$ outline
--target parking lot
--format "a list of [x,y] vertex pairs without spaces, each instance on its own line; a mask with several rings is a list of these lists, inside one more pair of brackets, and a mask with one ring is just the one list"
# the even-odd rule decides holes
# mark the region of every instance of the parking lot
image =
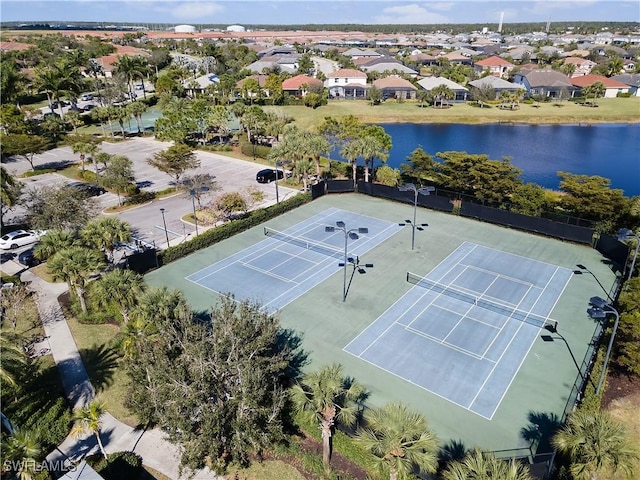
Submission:
[[[193,225],[182,222],[181,218],[193,210],[192,200],[188,195],[179,193],[174,196],[154,201],[149,204],[139,206],[118,214],[119,218],[130,223],[137,238],[146,242],[161,245],[166,244],[167,236],[173,246],[196,232]],[[203,203],[208,203],[215,195],[231,192],[242,192],[252,186],[264,192],[264,200],[260,207],[275,203],[276,199],[274,183],[260,184],[256,182],[256,174],[264,165],[223,156],[215,153],[197,151],[197,155],[201,162],[201,168],[187,172],[188,176],[199,172],[214,175],[221,190],[205,197]],[[167,148],[172,144],[147,138],[136,138],[117,143],[103,142],[100,146],[101,150],[113,155],[124,155],[132,161],[136,183],[144,190],[153,191],[161,191],[173,186],[173,178],[166,174],[147,164],[147,159],[157,152]],[[34,165],[42,167],[48,164],[61,164],[78,161],[78,154],[73,154],[71,147],[62,147],[34,156]],[[67,184],[69,179],[57,173],[51,173],[20,179],[30,189]],[[28,162],[17,158],[3,165],[12,174],[18,176],[31,169]],[[98,197],[102,210],[117,204],[117,195],[109,192]],[[280,185],[279,196],[281,200],[298,192]],[[15,209],[12,216],[20,216],[21,210]],[[93,165],[87,162],[86,169],[94,169]],[[164,222],[168,227],[165,235]],[[159,209],[164,207],[164,216]]]

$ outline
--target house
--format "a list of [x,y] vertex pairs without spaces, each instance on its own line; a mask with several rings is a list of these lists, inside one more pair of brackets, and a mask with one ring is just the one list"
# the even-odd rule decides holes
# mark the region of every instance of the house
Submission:
[[451,52],[446,54],[439,57],[441,59],[446,59],[450,65],[470,65],[473,63],[471,58],[468,57],[457,52]]
[[202,93],[210,86],[214,85],[218,85],[220,80],[217,74],[208,74],[195,78],[187,79],[182,82],[184,88],[190,91],[194,95],[198,93]]
[[497,56],[493,56],[486,59],[475,62],[474,69],[478,74],[482,74],[483,72],[488,70],[491,75],[502,78],[507,77],[514,67],[514,65],[510,62]]
[[523,89],[523,86],[512,83],[500,78],[491,76],[488,76],[469,82],[469,86],[470,86],[476,89],[486,88],[487,86],[493,89],[496,95],[496,100],[499,96],[502,91],[507,91],[513,93]]
[[438,65],[438,60],[436,56],[425,53],[421,53],[415,54],[412,53],[408,58],[408,63],[418,66],[427,65],[431,66],[432,65]]
[[410,99],[415,99],[416,97],[417,88],[409,81],[397,76],[389,76],[374,81],[373,85],[381,91],[383,101],[390,98],[394,98],[399,100]]
[[610,78],[622,83],[629,87],[629,92],[634,96],[640,96],[640,74],[634,74],[624,73],[626,74],[617,75]]
[[361,58],[377,58],[383,56],[383,55],[373,50],[368,49],[364,50],[357,48],[351,48],[342,53],[353,60]]
[[460,85],[444,77],[425,77],[417,82],[419,86],[429,92],[439,85],[444,85],[450,89],[455,93],[455,97],[452,101],[463,102],[468,99],[469,91],[466,87]]
[[629,92],[629,86],[623,83],[613,79],[598,75],[586,75],[580,77],[572,78],[571,83],[575,86],[581,89],[599,82],[603,84],[605,88],[604,98],[615,98],[618,93],[625,93]]
[[571,76],[572,77],[577,77],[586,75],[590,74],[592,69],[596,66],[596,63],[590,60],[584,58],[578,57],[568,57],[564,59],[564,65],[575,65],[575,69]]
[[300,55],[287,54],[289,55],[271,56],[263,57],[257,61],[252,63],[244,68],[256,73],[264,73],[265,71],[276,72],[284,72],[294,74],[297,72]]
[[298,75],[287,79],[282,82],[282,89],[284,93],[297,97],[303,97],[309,92],[309,87],[314,86],[322,87],[323,83],[321,80],[305,75]]
[[567,76],[559,72],[551,70],[524,70],[524,69],[514,75],[513,83],[522,86],[529,96],[540,95],[552,98],[557,98],[561,97],[562,92],[566,92],[571,97],[575,96],[575,92],[579,89],[576,86],[572,85]]
[[366,99],[366,91],[368,87],[367,82],[367,74],[361,71],[352,69],[342,69],[331,73],[327,76],[327,80],[325,84],[329,91],[329,98],[362,99]]
[[365,65],[361,67],[365,72],[370,73],[370,72],[383,73],[387,72],[392,73],[402,73],[410,76],[414,78],[418,76],[418,72],[406,66],[399,62],[395,62],[378,62],[371,65]]
[[256,98],[259,96],[259,92],[250,92],[245,90],[245,84],[248,80],[252,79],[257,81],[260,88],[266,97],[270,97],[270,91],[264,88],[266,84],[266,80],[268,77],[268,75],[260,74],[256,74],[244,78],[240,80],[236,83],[236,89],[241,92],[241,95],[251,98]]
[[83,460],[72,470],[63,475],[59,480],[104,480],[102,476],[100,475],[91,467]]

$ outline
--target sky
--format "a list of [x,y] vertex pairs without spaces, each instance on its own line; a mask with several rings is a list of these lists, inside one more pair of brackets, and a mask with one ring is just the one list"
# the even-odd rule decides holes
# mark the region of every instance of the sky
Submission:
[[640,2],[636,0],[512,0],[422,1],[366,0],[219,0],[215,1],[195,0],[176,1],[170,0],[145,1],[141,0],[0,0],[0,20],[5,21],[106,22],[185,24],[199,25],[204,24],[322,24],[343,23],[370,24],[420,24],[463,23],[498,24],[501,14],[504,13],[504,23],[562,21],[640,21]]

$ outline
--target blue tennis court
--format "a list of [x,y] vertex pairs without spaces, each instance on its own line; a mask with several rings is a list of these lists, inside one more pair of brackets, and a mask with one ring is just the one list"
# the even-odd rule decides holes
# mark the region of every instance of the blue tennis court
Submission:
[[573,273],[568,269],[471,243],[466,241],[427,275],[408,273],[406,280],[416,285],[346,346],[345,351],[365,361],[488,419],[492,418],[540,331],[548,323],[554,323],[550,315]]
[[230,295],[239,300],[258,300],[268,312],[282,308],[321,282],[342,269],[338,264],[344,260],[345,235],[343,231],[326,232],[324,227],[335,226],[338,221],[344,222],[346,230],[368,227],[368,234],[359,234],[357,239],[348,239],[348,254],[350,258],[360,257],[402,229],[399,225],[371,217],[335,208],[330,208],[281,232],[264,228],[271,236],[241,251],[190,275],[186,279],[214,292],[224,295]]

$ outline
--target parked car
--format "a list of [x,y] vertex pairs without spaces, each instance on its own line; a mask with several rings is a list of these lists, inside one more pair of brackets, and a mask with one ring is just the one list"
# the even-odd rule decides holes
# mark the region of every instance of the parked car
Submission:
[[32,230],[17,230],[6,234],[0,238],[0,249],[4,250],[15,249],[22,246],[37,242],[39,239],[45,232]]
[[89,93],[81,95],[80,100],[83,101],[88,101],[93,100],[94,96],[92,95],[94,94]]
[[70,102],[62,100],[59,104],[58,101],[56,101],[52,102],[51,107],[53,109],[58,109],[60,106],[65,107],[70,105]]
[[18,262],[22,265],[26,267],[31,267],[39,265],[41,262],[34,254],[34,247],[32,247],[22,252],[18,256]]
[[[269,183],[276,180],[276,169],[263,169],[257,173],[256,178],[257,183]],[[284,172],[281,170],[277,170],[277,176],[278,180],[283,179],[284,177]]]
[[71,182],[66,185],[67,188],[71,188],[76,189],[84,193],[88,196],[98,196],[106,193],[106,190],[102,187],[98,185],[82,182]]

